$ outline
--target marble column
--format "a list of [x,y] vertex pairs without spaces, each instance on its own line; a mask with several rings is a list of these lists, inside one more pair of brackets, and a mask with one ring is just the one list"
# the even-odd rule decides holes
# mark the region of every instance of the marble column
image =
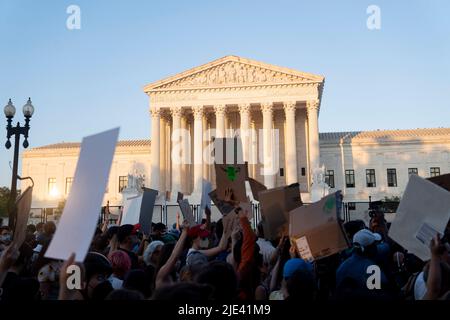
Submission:
[[201,194],[202,190],[203,168],[203,106],[195,106],[192,108],[194,117],[194,137],[193,141],[194,147],[194,188],[193,193],[197,194]]
[[249,149],[251,141],[250,120],[250,104],[241,104],[237,107],[239,108],[240,118],[240,135],[242,143],[243,154],[243,158],[244,162],[249,161]]
[[[208,115],[203,109],[202,124],[203,129],[202,132],[202,143],[203,147],[202,151],[203,153],[209,143],[208,134],[209,134],[208,127]],[[205,180],[209,180],[209,170],[207,162],[203,160],[203,177]]]
[[172,121],[172,138],[171,136],[172,144],[171,160],[172,164],[172,184],[171,188],[172,198],[175,198],[177,193],[178,192],[182,191],[181,176],[182,151],[181,132],[181,119],[182,107],[171,107]]
[[215,105],[214,108],[216,119],[216,138],[221,138],[225,137],[225,109],[226,111],[225,105]]
[[252,178],[256,179],[257,177],[258,155],[258,133],[256,127],[256,123],[254,119],[252,117],[250,127],[251,125],[251,141],[249,150],[250,154],[250,166],[251,170],[249,169],[251,173],[250,174]]
[[283,106],[284,108],[286,120],[285,135],[285,147],[286,179],[286,184],[290,185],[291,184],[298,182],[297,165],[296,135],[295,122],[296,102],[285,102]]
[[318,122],[319,100],[311,100],[307,102],[306,106],[308,121],[309,148],[309,163],[310,167],[309,170],[311,174],[314,169],[319,168],[320,164],[319,138]]
[[152,125],[151,134],[151,168],[150,187],[155,190],[162,191],[160,188],[160,154],[159,156],[160,148],[160,109],[151,109],[151,127]]
[[273,124],[273,103],[262,103],[261,108],[263,116],[263,162],[264,168],[263,172],[264,176],[264,183],[266,187],[270,189],[275,187],[275,173],[273,154]]
[[168,173],[166,154],[166,148],[167,140],[166,142],[167,122],[167,116],[162,112],[161,111],[160,120],[160,147],[159,151],[160,163],[160,186],[159,190],[163,193],[167,190],[166,185],[167,171]]
[[190,131],[189,114],[183,112],[181,116],[181,122],[182,134],[181,138],[182,144],[182,162],[181,166],[182,174],[182,191],[185,195],[190,193],[190,183],[189,166],[191,157],[190,148]]

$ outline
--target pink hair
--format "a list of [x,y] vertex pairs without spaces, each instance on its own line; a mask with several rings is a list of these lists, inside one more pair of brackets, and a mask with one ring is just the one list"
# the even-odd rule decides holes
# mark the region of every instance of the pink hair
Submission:
[[127,253],[123,251],[119,250],[116,250],[109,254],[108,258],[111,261],[113,272],[117,274],[123,275],[129,271],[131,267],[131,261]]

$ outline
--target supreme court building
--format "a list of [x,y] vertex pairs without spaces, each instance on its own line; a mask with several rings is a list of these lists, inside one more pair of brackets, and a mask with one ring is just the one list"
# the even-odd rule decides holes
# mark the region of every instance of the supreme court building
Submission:
[[[367,201],[369,196],[376,200],[391,196],[401,196],[411,173],[427,177],[450,172],[450,128],[318,133],[318,123],[325,77],[233,56],[227,56],[144,86],[144,92],[149,96],[149,108],[142,107],[142,115],[148,112],[151,123],[151,140],[121,141],[116,150],[105,199],[113,205],[121,205],[121,191],[126,187],[128,174],[142,176],[145,185],[164,193],[171,190],[172,198],[179,191],[189,196],[192,204],[199,203],[203,178],[215,184],[214,167],[203,158],[213,137],[241,136],[244,160],[249,162],[249,175],[270,188],[299,182],[303,201],[309,201],[312,179],[312,169],[325,166],[325,179],[332,191],[343,190],[346,201]],[[35,148],[22,153],[22,176],[32,176],[35,183],[33,207],[50,207],[67,196],[75,169],[80,143],[58,143],[53,145]],[[263,175],[265,167],[276,164],[276,168]],[[177,135],[181,130],[190,134]],[[182,161],[173,161],[174,157],[179,157]]]
[[[264,183],[269,188],[297,182],[301,183],[301,192],[308,193],[310,183],[310,168],[319,167],[319,147],[318,117],[324,82],[324,77],[254,61],[234,56],[228,56],[145,86],[144,91],[149,96],[152,134],[151,159],[151,187],[160,190],[181,191],[186,194],[201,194],[202,178],[214,182],[213,165],[204,157],[206,145],[211,143],[213,128],[215,137],[227,137],[240,136],[243,147],[243,160],[249,162],[249,175]],[[175,147],[185,161],[180,164],[173,161]],[[266,170],[271,174],[264,174],[264,166],[275,163],[276,157],[277,170]],[[191,134],[180,135],[177,142],[179,128]]]

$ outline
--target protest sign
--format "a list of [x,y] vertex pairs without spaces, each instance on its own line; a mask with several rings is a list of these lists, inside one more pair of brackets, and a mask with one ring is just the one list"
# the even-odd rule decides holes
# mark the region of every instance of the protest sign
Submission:
[[16,213],[17,211],[15,226],[13,236],[13,243],[20,247],[26,238],[26,232],[27,224],[30,213],[32,199],[32,195],[33,187],[29,187],[16,199]]
[[102,133],[86,137],[82,141],[81,148],[72,187],[55,234],[44,257],[65,260],[73,253],[76,253],[76,262],[82,262],[86,255],[90,246],[95,230],[99,215],[101,211],[101,207],[118,138],[119,132],[119,127]]
[[434,177],[428,178],[428,180],[434,183],[447,190],[448,191],[450,191],[450,174],[444,174],[446,175],[442,175]]
[[205,208],[211,208],[211,198],[209,195],[209,194],[212,190],[212,186],[211,182],[204,179],[203,178],[202,185],[202,192],[201,203],[200,207],[201,211],[205,210]]
[[217,192],[219,199],[225,199],[225,192],[227,189],[231,189],[233,193],[233,200],[242,202],[247,201],[247,198],[245,186],[245,182],[247,178],[247,164],[215,164]]
[[229,203],[224,201],[224,200],[219,199],[218,195],[217,194],[217,190],[214,190],[210,192],[209,195],[212,201],[215,205],[221,214],[224,216],[228,215],[230,212],[234,210],[234,206]]
[[292,241],[296,246],[301,257],[306,260],[311,261],[331,255],[348,248],[348,241],[339,219],[341,207],[342,209],[340,191],[325,197],[319,201],[310,205],[297,208],[293,210],[289,213],[290,220],[289,229],[289,235]]
[[141,226],[141,231],[145,234],[150,234],[154,207],[158,193],[159,191],[143,187],[143,193],[126,199],[124,201],[123,217],[120,225],[129,224],[135,224],[139,223]]
[[425,261],[430,259],[430,251],[429,247],[431,239],[438,233],[442,235],[450,218],[450,193],[437,185],[416,175],[411,175],[409,181],[398,208],[393,222],[389,231],[389,237],[422,260]]
[[142,201],[143,195],[139,194],[139,195],[132,196],[124,199],[123,210],[122,216],[121,225],[130,224],[134,224],[138,223],[140,215],[140,209]]
[[183,199],[178,201],[179,206],[183,216],[184,220],[186,220],[189,222],[190,226],[194,226],[195,224],[195,219],[191,209],[191,207],[188,200],[187,199]]
[[264,231],[265,238],[273,240],[280,236],[282,233],[286,233],[289,221],[289,212],[296,208],[302,206],[302,202],[298,183],[292,185],[280,187],[259,192],[258,195],[260,203],[260,210]]
[[148,188],[143,188],[144,191],[142,199],[139,219],[139,223],[141,226],[141,231],[148,236],[151,232],[151,227],[153,216],[155,202],[158,195],[158,191]]
[[249,177],[248,180],[253,196],[253,198],[257,201],[259,201],[259,192],[267,190],[267,187],[261,183],[254,179]]
[[248,176],[248,165],[243,161],[242,144],[241,140],[238,136],[233,138],[216,138],[214,141],[214,152],[217,193],[219,199],[225,199],[225,190],[230,188],[233,192],[233,200],[238,201],[246,201],[247,199],[245,186],[245,182]]

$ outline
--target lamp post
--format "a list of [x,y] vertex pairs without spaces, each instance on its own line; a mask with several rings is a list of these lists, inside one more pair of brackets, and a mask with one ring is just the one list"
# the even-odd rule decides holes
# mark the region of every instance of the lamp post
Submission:
[[14,154],[12,178],[11,188],[11,192],[8,205],[9,225],[10,229],[15,227],[16,211],[15,203],[17,195],[18,166],[20,142],[20,136],[23,135],[25,139],[22,146],[26,149],[29,145],[28,140],[28,135],[30,127],[30,120],[34,112],[34,108],[29,97],[27,103],[23,107],[23,112],[25,119],[25,124],[22,128],[18,121],[16,126],[12,126],[12,120],[17,110],[10,99],[4,110],[5,115],[7,119],[7,141],[5,145],[7,149],[11,149],[11,137],[14,137],[15,141],[14,148]]

